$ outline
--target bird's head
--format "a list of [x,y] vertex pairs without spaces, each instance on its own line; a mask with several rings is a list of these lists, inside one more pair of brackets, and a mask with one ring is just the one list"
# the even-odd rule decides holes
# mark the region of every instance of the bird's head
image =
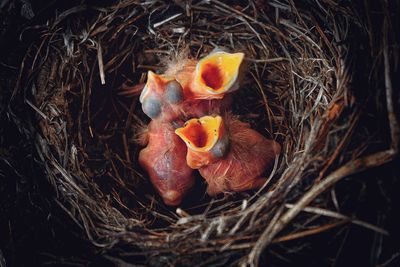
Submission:
[[169,76],[165,75],[159,75],[149,70],[147,81],[144,87],[139,99],[142,104],[142,108],[144,113],[152,119],[159,118],[162,113],[164,108],[168,105],[173,105],[178,104],[183,101],[184,96],[182,86],[176,81],[174,77]]
[[187,162],[188,166],[194,169],[197,169],[202,167],[226,156],[229,149],[229,137],[222,119],[221,116],[202,116],[204,117],[191,119],[186,122],[183,127],[176,129],[175,132],[186,144],[188,148],[187,157]]
[[240,68],[244,57],[244,53],[229,53],[220,50],[209,53],[211,54],[199,60],[196,66],[191,90],[192,90],[195,96],[200,99],[214,99],[223,98],[224,94],[237,90],[239,85],[238,82]]

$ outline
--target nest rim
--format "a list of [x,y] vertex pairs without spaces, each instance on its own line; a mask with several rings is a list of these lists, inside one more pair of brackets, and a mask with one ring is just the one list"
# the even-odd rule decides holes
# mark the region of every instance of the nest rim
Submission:
[[[162,4],[150,7],[132,4],[119,5],[100,11],[89,30],[85,29],[80,35],[71,31],[68,20],[55,19],[53,26],[44,30],[44,36],[52,32],[51,38],[46,38],[37,50],[35,58],[31,60],[32,69],[47,66],[47,71],[32,72],[26,84],[30,86],[34,99],[28,102],[39,115],[40,124],[37,138],[39,158],[47,170],[50,181],[63,200],[63,205],[73,219],[85,229],[88,238],[99,247],[111,249],[119,243],[134,244],[146,255],[159,251],[182,254],[188,253],[188,244],[200,241],[190,253],[222,251],[227,252],[241,250],[244,255],[250,250],[259,236],[282,212],[285,202],[296,199],[288,193],[297,191],[297,196],[324,177],[334,165],[338,166],[347,157],[345,151],[338,153],[332,149],[337,146],[345,147],[350,138],[353,126],[357,120],[356,110],[349,109],[353,103],[348,87],[350,80],[344,59],[345,48],[335,46],[327,40],[337,40],[342,25],[336,25],[338,33],[328,28],[325,33],[317,23],[317,19],[304,10],[298,9],[290,3],[271,5],[276,10],[280,11],[280,27],[258,14],[257,20],[248,14],[251,10],[237,10],[215,0],[210,6],[191,6],[191,14],[185,19],[175,19],[152,22],[153,10],[169,10]],[[250,95],[245,108],[252,108],[255,96],[263,103],[259,105],[264,109],[263,123],[260,127],[259,118],[250,111],[244,109],[240,115],[249,115],[247,119],[251,124],[263,129],[264,135],[280,140],[283,150],[280,160],[276,162],[266,186],[258,192],[203,202],[203,213],[192,214],[190,208],[166,209],[158,198],[135,203],[135,212],[131,213],[129,205],[133,200],[124,202],[124,196],[117,196],[113,190],[105,192],[103,187],[98,185],[90,171],[84,171],[80,156],[86,153],[85,137],[75,133],[72,145],[67,145],[71,131],[82,132],[82,120],[65,116],[75,104],[89,118],[94,119],[100,115],[91,110],[91,105],[98,100],[91,99],[91,94],[109,80],[116,79],[114,74],[124,67],[135,69],[137,76],[127,78],[129,84],[145,81],[144,70],[154,68],[145,61],[154,62],[172,54],[177,57],[180,52],[190,47],[188,54],[197,59],[216,45],[223,43],[231,50],[237,48],[232,42],[233,34],[221,39],[213,31],[208,43],[198,43],[204,33],[203,27],[210,31],[214,24],[207,28],[202,23],[197,30],[192,24],[189,32],[180,32],[188,26],[187,20],[195,17],[197,21],[208,20],[220,14],[225,14],[223,26],[229,21],[233,30],[238,25],[248,30],[241,36],[237,37],[242,48],[250,55],[246,60],[250,70],[245,84],[255,84],[255,95]],[[119,151],[119,160],[127,165],[134,164],[135,151],[130,155],[128,135],[139,131],[147,121],[144,116],[137,116],[138,106],[133,102],[128,105],[122,104],[120,108],[128,114],[125,124],[136,122],[135,128],[125,127],[121,137],[124,150]],[[150,56],[135,66],[128,60],[142,57],[132,52],[138,44],[129,45],[131,32],[142,33],[141,38],[150,46],[145,49],[157,55],[155,59]],[[115,182],[126,189],[125,194],[138,195],[122,176],[115,178]],[[48,56],[42,48],[47,41],[58,44],[54,46],[55,56]],[[85,135],[93,138],[98,133],[88,123]],[[136,174],[139,182],[141,170],[127,167],[124,173]],[[352,118],[349,123],[344,123],[341,116],[345,111]],[[71,65],[80,60],[85,63],[79,64],[76,72],[71,71]],[[118,48],[121,52],[115,57],[109,57],[111,51]],[[182,237],[187,238],[186,245],[177,245]],[[233,233],[238,237],[223,244]],[[134,22],[142,20],[149,23],[138,26]],[[73,74],[80,74],[78,81],[71,78]],[[190,46],[183,40],[190,35]],[[63,100],[67,91],[70,95],[68,101]],[[261,50],[266,58],[258,59]],[[269,73],[268,78],[262,78],[262,73]],[[150,45],[157,41],[160,48]],[[59,29],[66,29],[63,34],[58,34]],[[324,10],[319,10],[323,15],[329,16]],[[123,17],[125,24],[117,22]],[[130,86],[120,82],[120,87]],[[118,168],[110,164],[110,170]],[[145,218],[148,212],[153,218]],[[262,213],[262,219],[254,217]],[[78,87],[82,94],[73,90]],[[315,70],[320,76],[314,78]],[[54,88],[62,89],[54,93]],[[80,104],[77,99],[84,98]],[[213,209],[211,205],[220,205]],[[240,18],[232,16],[232,12]]]

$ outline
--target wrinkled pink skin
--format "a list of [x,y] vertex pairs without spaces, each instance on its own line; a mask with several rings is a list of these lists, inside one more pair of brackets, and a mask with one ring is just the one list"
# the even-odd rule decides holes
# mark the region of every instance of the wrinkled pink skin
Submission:
[[267,139],[256,131],[251,129],[248,125],[238,120],[234,119],[226,123],[230,137],[230,149],[227,155],[222,159],[218,159],[211,163],[199,169],[201,176],[205,179],[208,184],[207,193],[212,196],[224,192],[239,192],[254,189],[260,189],[267,179],[261,177],[266,171],[272,167],[276,156],[279,155],[281,148],[277,142]]
[[197,100],[189,101],[187,100],[180,104],[172,105],[167,103],[163,103],[162,112],[160,116],[154,119],[154,120],[162,122],[186,121],[192,118],[202,117],[202,116],[225,113],[231,105],[231,97],[227,95],[224,99],[204,100]]
[[162,123],[155,121],[151,121],[148,127],[148,142],[147,147],[141,150],[139,154],[139,162],[149,175],[151,181],[163,199],[163,200],[166,205],[175,206],[179,205],[185,195],[194,184],[193,170],[188,167],[185,160],[187,148],[184,142],[175,134],[174,129],[169,123]]
[[182,103],[180,107],[180,119],[186,121],[192,118],[197,118],[208,115],[223,114],[228,111],[232,103],[232,99],[231,95],[225,95],[224,99],[200,100],[195,100],[191,101],[187,100]]

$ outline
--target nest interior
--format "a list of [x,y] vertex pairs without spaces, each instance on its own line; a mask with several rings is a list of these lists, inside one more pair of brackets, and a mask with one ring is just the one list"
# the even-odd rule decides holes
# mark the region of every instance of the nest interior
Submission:
[[[41,32],[41,41],[32,45],[25,59],[19,86],[24,93],[25,101],[35,112],[36,146],[38,158],[58,196],[60,206],[86,232],[86,237],[102,250],[111,250],[120,245],[127,245],[125,252],[135,257],[155,258],[154,265],[169,263],[189,265],[194,261],[206,264],[223,260],[253,264],[257,263],[264,248],[269,244],[297,238],[292,234],[308,229],[317,221],[325,227],[334,227],[340,224],[322,216],[298,216],[296,221],[277,238],[277,234],[289,221],[291,205],[317,184],[322,184],[331,171],[359,153],[359,147],[349,147],[348,144],[359,114],[349,90],[350,77],[346,63],[348,48],[340,43],[347,35],[348,21],[332,1],[322,1],[301,6],[289,1],[251,1],[245,4],[236,0],[228,5],[219,1],[179,2],[148,1],[142,3],[123,1],[108,8],[78,7],[66,11],[44,25],[33,30]],[[277,140],[282,146],[282,152],[263,188],[259,191],[228,195],[211,198],[206,195],[204,182],[199,178],[192,192],[178,209],[165,206],[152,188],[148,178],[136,161],[141,147],[137,143],[137,136],[149,121],[141,110],[138,94],[127,97],[120,93],[135,89],[135,85],[145,82],[147,70],[163,72],[168,63],[184,55],[193,58],[201,58],[216,47],[220,47],[233,52],[244,51],[246,67],[245,78],[240,90],[234,96],[234,113],[267,137]],[[316,202],[321,209],[334,205],[332,199],[325,197]],[[315,196],[305,200],[311,203]]]

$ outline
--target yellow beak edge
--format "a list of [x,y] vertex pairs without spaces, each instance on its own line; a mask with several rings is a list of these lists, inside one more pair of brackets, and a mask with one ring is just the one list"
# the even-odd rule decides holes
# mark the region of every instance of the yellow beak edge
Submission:
[[210,150],[215,144],[218,140],[221,133],[222,118],[219,116],[214,117],[212,116],[203,116],[205,117],[191,119],[186,122],[184,126],[175,130],[175,132],[187,145],[191,149],[195,151],[202,152],[206,152]]
[[237,81],[240,67],[244,57],[244,53],[229,53],[221,51],[214,52],[199,61],[196,67],[194,79],[193,91],[204,98],[219,98],[216,96],[221,95],[221,99],[224,93],[238,89]]

